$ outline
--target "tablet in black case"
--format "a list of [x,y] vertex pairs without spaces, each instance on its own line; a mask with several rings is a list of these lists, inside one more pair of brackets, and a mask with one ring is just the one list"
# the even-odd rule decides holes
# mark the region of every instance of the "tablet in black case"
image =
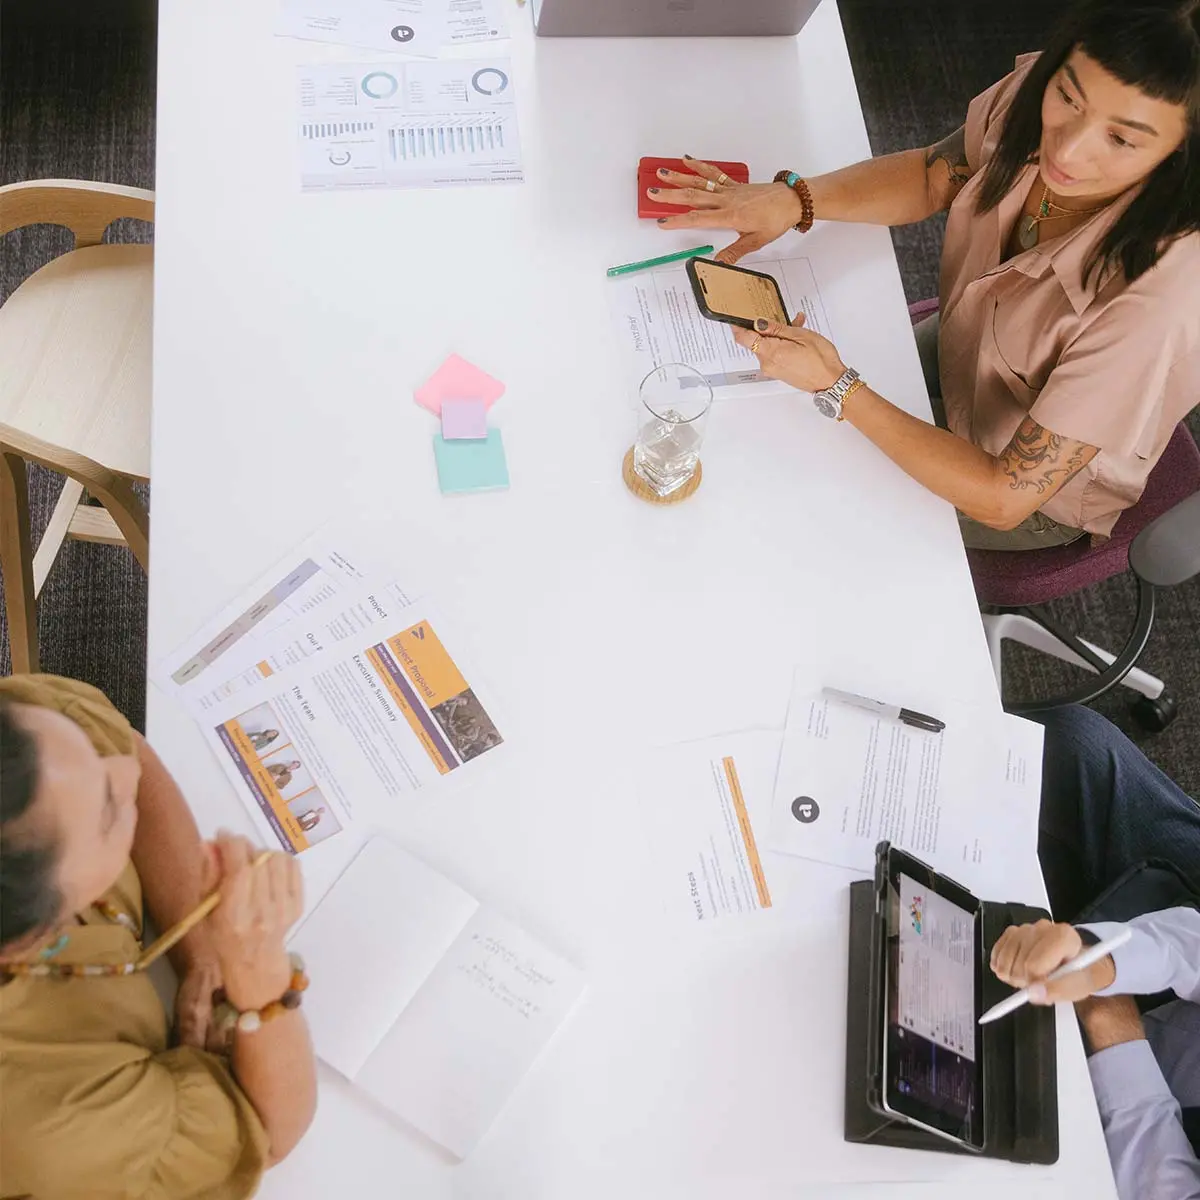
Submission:
[[[983,1156],[1049,1165],[1059,1158],[1055,1008],[1026,1005],[1007,1017],[978,1029],[983,1059]],[[877,904],[877,882],[867,879],[851,884],[845,1111],[844,1136],[849,1141],[968,1154],[977,1152],[890,1114],[881,1108],[885,989],[886,926]],[[984,965],[1001,933],[1011,925],[1029,923],[1049,916],[1044,910],[1017,903],[982,903],[982,953]],[[985,967],[982,973],[982,1008],[989,1007],[1012,992]],[[886,857],[886,842],[876,852]]]

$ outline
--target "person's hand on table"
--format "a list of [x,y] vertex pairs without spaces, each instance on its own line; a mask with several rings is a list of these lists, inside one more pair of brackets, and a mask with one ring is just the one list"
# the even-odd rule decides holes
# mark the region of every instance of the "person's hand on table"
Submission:
[[240,1011],[261,1008],[280,997],[289,985],[292,970],[285,943],[287,932],[303,913],[303,886],[299,867],[293,856],[280,852],[272,853],[258,868],[253,865],[260,852],[245,838],[221,832],[213,845],[205,880],[205,893],[220,888],[221,901],[206,922],[230,1003]]
[[734,339],[758,358],[762,375],[788,383],[803,391],[812,392],[832,386],[846,371],[846,367],[832,342],[821,335],[805,328],[805,314],[799,314],[789,326],[759,319],[753,332],[739,327],[734,330]]
[[740,234],[736,241],[715,255],[716,260],[729,264],[777,239],[801,220],[803,212],[798,194],[784,183],[741,184],[731,180],[721,183],[721,169],[684,155],[685,161],[694,174],[659,169],[657,176],[663,186],[649,189],[649,197],[658,202],[687,207],[690,212],[659,218],[658,223],[665,229],[730,229]]
[[1050,973],[1082,952],[1083,944],[1080,934],[1073,926],[1043,919],[1033,924],[1013,926],[1004,931],[993,948],[990,960],[991,968],[997,977],[1014,988],[1031,988],[1030,1003],[1045,1005],[1082,1000],[1112,985],[1115,980],[1115,965],[1110,955],[1086,968],[1050,983],[1044,982]]

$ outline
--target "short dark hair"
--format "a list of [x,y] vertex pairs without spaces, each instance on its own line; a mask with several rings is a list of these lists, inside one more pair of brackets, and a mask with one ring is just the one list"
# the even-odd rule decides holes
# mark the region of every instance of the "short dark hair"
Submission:
[[1116,78],[1154,98],[1186,107],[1188,128],[1182,145],[1149,175],[1141,191],[1114,224],[1083,271],[1085,284],[1094,271],[1120,267],[1129,283],[1154,267],[1173,241],[1200,230],[1200,0],[1079,0],[1063,19],[1023,81],[1011,105],[997,148],[986,170],[978,202],[979,212],[993,210],[1010,190],[1023,167],[1038,153],[1042,132],[1041,108],[1045,89],[1076,46]]
[[10,830],[29,813],[36,795],[39,773],[36,740],[16,719],[10,704],[0,701],[0,949],[38,931],[52,927],[61,910],[64,899],[55,879],[59,853],[55,840],[33,836],[25,830],[15,835]]

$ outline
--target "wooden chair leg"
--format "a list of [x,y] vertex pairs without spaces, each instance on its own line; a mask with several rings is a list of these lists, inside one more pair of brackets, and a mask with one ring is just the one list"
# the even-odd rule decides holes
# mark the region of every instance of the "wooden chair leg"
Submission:
[[87,484],[89,492],[102,502],[117,525],[138,562],[148,574],[149,564],[149,522],[148,513],[128,481],[119,477],[112,477],[101,486],[89,480]]
[[36,673],[39,669],[38,639],[26,463],[21,456],[0,449],[0,573],[3,577],[13,674]]
[[40,595],[49,573],[69,532],[73,515],[83,493],[83,484],[67,476],[54,510],[35,551],[33,561],[34,592],[35,598]]

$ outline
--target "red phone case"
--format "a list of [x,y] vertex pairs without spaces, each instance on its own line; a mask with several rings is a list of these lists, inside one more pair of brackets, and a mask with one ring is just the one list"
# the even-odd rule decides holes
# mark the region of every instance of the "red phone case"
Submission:
[[[638,163],[638,218],[656,218],[660,216],[674,215],[686,211],[683,207],[654,200],[646,194],[648,188],[657,186],[669,191],[672,187],[658,178],[656,172],[660,167],[687,174],[695,174],[686,163],[678,159],[643,157]],[[747,164],[738,162],[718,162],[711,163],[724,172],[735,182],[749,183],[749,172]]]

